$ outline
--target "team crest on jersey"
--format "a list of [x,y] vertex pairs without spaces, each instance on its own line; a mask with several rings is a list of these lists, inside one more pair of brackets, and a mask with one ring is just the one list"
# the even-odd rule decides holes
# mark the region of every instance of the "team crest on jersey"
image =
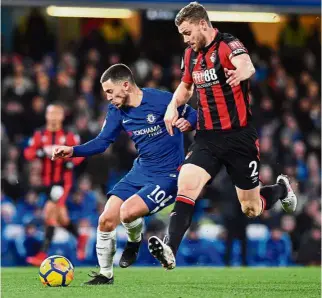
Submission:
[[213,64],[214,63],[216,59],[216,51],[215,51],[211,54],[210,59]]
[[48,137],[45,135],[43,136],[42,137],[42,143],[46,143],[48,141]]
[[152,114],[148,114],[146,120],[147,118],[147,122],[150,124],[152,124],[156,122],[156,116]]
[[63,137],[60,137],[59,142],[60,144],[64,144],[66,140],[65,136],[61,136]]

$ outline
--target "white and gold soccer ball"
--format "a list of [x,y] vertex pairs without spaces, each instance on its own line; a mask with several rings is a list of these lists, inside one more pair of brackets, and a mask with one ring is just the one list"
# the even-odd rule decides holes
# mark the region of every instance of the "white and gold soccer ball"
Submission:
[[52,287],[67,286],[73,281],[74,277],[74,268],[72,264],[68,259],[63,256],[53,255],[44,260],[40,266],[39,271],[39,276],[41,281],[44,285]]

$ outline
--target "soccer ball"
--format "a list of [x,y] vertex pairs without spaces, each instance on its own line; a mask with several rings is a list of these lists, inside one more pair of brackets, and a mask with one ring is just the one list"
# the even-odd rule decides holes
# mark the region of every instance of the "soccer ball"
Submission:
[[71,283],[74,278],[74,268],[71,262],[66,258],[62,256],[57,255],[53,255],[44,260],[40,266],[39,271],[39,276],[42,283],[47,286],[54,287],[63,286],[67,286]]

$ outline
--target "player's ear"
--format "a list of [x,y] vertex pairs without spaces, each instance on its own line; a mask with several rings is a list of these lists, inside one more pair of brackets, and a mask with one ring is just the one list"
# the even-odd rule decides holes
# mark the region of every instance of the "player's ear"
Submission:
[[200,26],[203,31],[206,31],[207,29],[208,24],[207,24],[206,20],[202,19],[201,19],[199,23]]
[[124,81],[123,84],[124,89],[127,91],[129,90],[129,82],[128,81]]

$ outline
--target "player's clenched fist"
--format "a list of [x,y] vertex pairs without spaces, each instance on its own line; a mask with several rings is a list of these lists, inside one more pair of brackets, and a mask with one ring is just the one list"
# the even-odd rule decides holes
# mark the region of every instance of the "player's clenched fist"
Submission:
[[184,132],[192,130],[192,127],[189,121],[183,118],[179,118],[175,123],[175,126],[182,132]]
[[59,146],[55,148],[54,149],[52,153],[52,160],[55,160],[59,158],[68,158],[72,156],[73,152],[73,147],[67,146]]
[[169,104],[167,108],[167,110],[165,114],[164,119],[167,131],[172,137],[174,134],[173,129],[173,125],[174,127],[177,120],[178,120],[179,116],[177,109],[174,105],[170,104]]

